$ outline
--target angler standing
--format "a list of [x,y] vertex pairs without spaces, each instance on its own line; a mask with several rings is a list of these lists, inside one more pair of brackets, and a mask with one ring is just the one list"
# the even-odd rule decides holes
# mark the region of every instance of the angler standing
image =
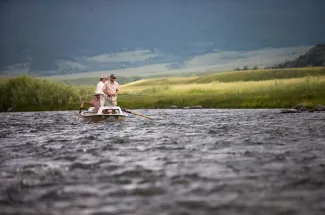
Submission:
[[111,75],[110,76],[109,81],[106,82],[104,86],[103,92],[107,95],[107,100],[106,98],[105,106],[117,106],[117,94],[118,94],[120,90],[119,88],[119,84],[114,80],[116,80],[116,76],[113,74]]

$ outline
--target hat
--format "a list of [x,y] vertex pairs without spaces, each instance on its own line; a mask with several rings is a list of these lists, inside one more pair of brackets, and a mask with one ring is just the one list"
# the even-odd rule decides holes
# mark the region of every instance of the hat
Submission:
[[110,78],[115,79],[116,79],[116,77],[113,73],[112,75],[111,73]]
[[107,79],[107,76],[103,75],[101,77],[102,80],[103,78]]
[[100,96],[102,94],[100,93],[95,93],[94,96]]

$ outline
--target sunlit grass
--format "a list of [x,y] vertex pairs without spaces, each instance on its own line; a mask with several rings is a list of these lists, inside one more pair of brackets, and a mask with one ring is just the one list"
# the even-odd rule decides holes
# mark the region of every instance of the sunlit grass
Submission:
[[225,83],[221,82],[213,82],[206,84],[198,84],[160,85],[128,86],[123,86],[122,92],[125,94],[120,96],[120,102],[127,106],[140,108],[140,106],[147,107],[169,107],[172,105],[177,105],[181,107],[195,105],[201,105],[205,107],[226,108],[265,108],[270,107],[275,108],[290,107],[298,103],[304,103],[310,106],[320,103],[325,103],[325,76],[309,77],[301,78],[282,79],[261,81],[247,81],[229,82]]
[[176,85],[172,84],[164,84],[160,85],[156,84],[150,85],[126,85],[122,86],[122,92],[125,93],[132,94],[141,93],[146,94],[153,93],[161,95],[192,93],[213,92],[219,92],[219,93],[227,91],[255,91],[256,89],[260,89],[277,86],[283,85],[283,87],[310,82],[319,82],[323,83],[325,80],[325,74],[324,76],[312,77],[297,78],[287,79],[274,80],[258,81],[249,81],[227,82],[212,82],[205,84],[200,84],[196,83],[190,84],[180,84]]

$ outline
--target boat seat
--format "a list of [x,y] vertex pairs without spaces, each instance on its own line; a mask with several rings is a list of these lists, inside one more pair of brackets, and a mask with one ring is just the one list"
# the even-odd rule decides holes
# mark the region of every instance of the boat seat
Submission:
[[95,107],[90,107],[88,110],[88,112],[95,112]]

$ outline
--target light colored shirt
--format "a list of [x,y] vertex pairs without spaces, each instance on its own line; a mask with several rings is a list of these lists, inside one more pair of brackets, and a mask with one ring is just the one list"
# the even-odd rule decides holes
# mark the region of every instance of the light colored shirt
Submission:
[[[115,80],[114,83],[112,83],[109,81],[108,80],[105,84],[104,88],[109,92],[107,93],[114,94],[115,94],[118,89],[119,91],[119,85]],[[113,101],[117,100],[116,99],[116,96],[108,96],[108,100],[109,99]]]
[[104,84],[101,80],[97,85],[96,88],[96,92],[94,93],[97,93],[104,94],[103,90],[105,85],[105,82]]
[[94,106],[95,110],[95,112],[99,112],[98,111],[100,107],[100,99],[95,98],[89,102]]

